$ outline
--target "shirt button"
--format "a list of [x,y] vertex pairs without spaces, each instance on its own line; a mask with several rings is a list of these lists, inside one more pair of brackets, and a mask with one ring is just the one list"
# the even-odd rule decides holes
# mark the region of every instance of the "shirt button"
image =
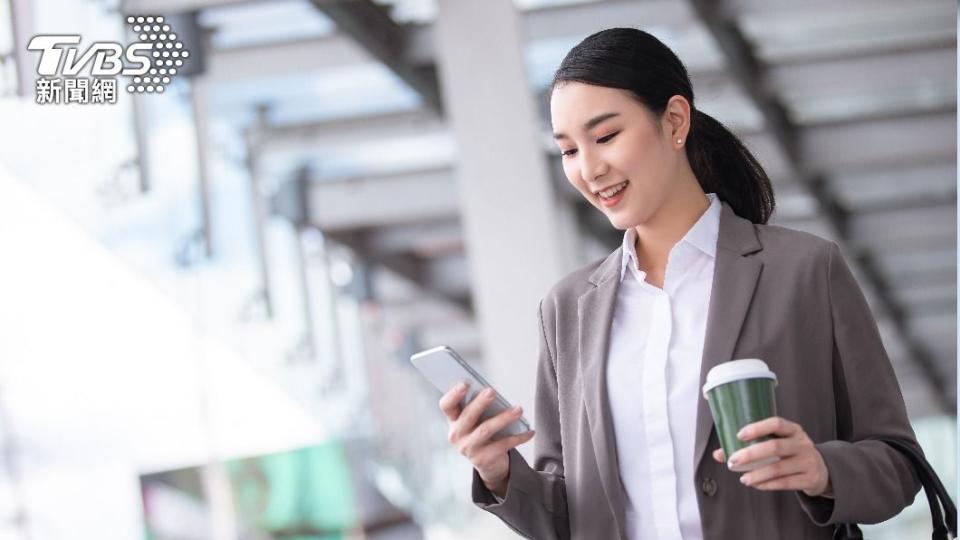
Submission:
[[711,497],[717,492],[717,484],[715,480],[709,477],[707,477],[702,480],[701,485],[701,490],[706,496]]

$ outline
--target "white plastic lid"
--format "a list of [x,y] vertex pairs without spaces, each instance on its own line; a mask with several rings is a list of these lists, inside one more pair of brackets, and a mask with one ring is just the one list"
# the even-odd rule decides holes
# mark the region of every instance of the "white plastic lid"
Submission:
[[739,359],[721,363],[714,367],[708,372],[705,383],[703,387],[703,393],[705,398],[709,391],[718,386],[731,382],[744,379],[757,378],[768,378],[773,380],[776,387],[777,383],[777,376],[770,370],[765,362],[759,359]]

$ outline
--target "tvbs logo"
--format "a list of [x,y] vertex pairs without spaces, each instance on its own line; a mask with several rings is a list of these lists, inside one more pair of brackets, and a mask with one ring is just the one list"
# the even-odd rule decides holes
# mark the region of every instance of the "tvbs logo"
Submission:
[[[95,42],[78,58],[79,48],[69,46],[80,44],[81,35],[39,35],[32,38],[27,48],[34,51],[42,51],[37,71],[40,76],[54,76],[58,75],[77,76],[83,68],[93,60],[90,72],[91,76],[114,76],[118,75],[131,76],[142,75],[148,72],[151,62],[150,53],[155,46],[151,43],[133,43],[125,49],[118,43],[110,42]],[[130,67],[124,65],[122,58],[126,59]]]
[[[39,52],[37,91],[37,103],[56,103],[87,102],[114,103],[116,99],[116,76],[131,77],[126,89],[131,93],[161,93],[189,55],[162,16],[130,16],[126,21],[139,40],[125,47],[119,43],[106,41],[94,42],[81,52],[79,34],[36,35],[28,44],[28,50]],[[91,78],[77,76],[88,67]]]

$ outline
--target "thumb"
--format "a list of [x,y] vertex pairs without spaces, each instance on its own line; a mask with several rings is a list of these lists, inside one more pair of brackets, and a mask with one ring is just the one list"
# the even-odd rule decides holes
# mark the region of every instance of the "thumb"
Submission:
[[722,448],[717,448],[712,454],[713,458],[718,462],[721,463],[725,463],[726,459],[724,452]]

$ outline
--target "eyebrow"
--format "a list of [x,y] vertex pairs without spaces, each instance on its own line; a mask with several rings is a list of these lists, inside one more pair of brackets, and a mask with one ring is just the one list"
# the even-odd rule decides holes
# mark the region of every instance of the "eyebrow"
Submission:
[[[592,118],[584,124],[584,130],[589,130],[606,120],[617,116],[621,113],[613,112],[609,112],[607,113],[603,113]],[[552,137],[556,140],[569,138],[565,133],[554,133]]]

